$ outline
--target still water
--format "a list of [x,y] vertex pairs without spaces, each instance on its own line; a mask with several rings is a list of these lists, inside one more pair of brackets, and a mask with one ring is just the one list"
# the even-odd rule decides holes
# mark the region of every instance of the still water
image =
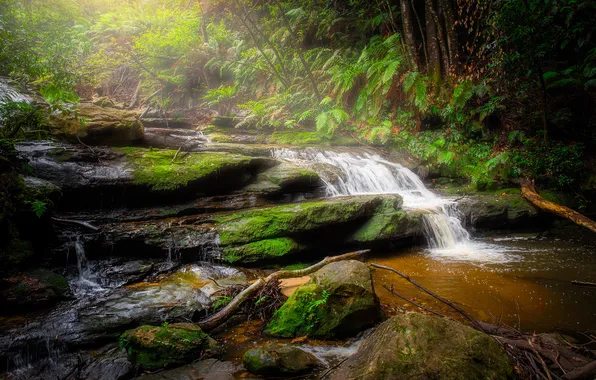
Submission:
[[[475,317],[488,322],[500,322],[528,331],[543,332],[547,331],[580,332],[596,331],[596,287],[583,287],[572,284],[574,280],[596,283],[596,242],[592,240],[576,241],[540,238],[535,235],[510,235],[481,238],[475,241],[472,249],[446,255],[421,248],[414,248],[404,251],[380,253],[369,257],[369,261],[398,269],[439,295],[461,306]],[[375,270],[373,276],[376,291],[386,312],[393,313],[403,310],[418,311],[416,307],[390,294],[383,285],[394,287],[394,291],[433,310],[453,317],[457,317],[448,307],[422,292],[398,276],[387,271]]]

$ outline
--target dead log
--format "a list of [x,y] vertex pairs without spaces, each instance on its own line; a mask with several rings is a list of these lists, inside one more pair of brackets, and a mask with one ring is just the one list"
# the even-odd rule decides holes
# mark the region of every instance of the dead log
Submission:
[[62,223],[73,224],[81,226],[97,232],[101,229],[97,227],[92,225],[88,222],[76,220],[64,219],[52,217],[51,219],[54,221]]
[[328,257],[318,263],[304,269],[298,270],[282,270],[271,274],[265,278],[261,278],[242,291],[226,306],[214,314],[197,323],[200,328],[205,331],[212,330],[226,321],[236,312],[243,303],[267,285],[271,280],[279,280],[288,278],[301,277],[308,275],[320,269],[326,265],[333,262],[347,260],[356,259],[370,250],[362,250],[337,256]]
[[562,378],[566,380],[572,380],[592,377],[596,375],[596,361],[592,361],[592,362],[582,367],[576,369],[565,374]]
[[542,210],[570,220],[579,225],[587,228],[596,233],[596,222],[581,214],[569,208],[549,201],[541,197],[536,190],[533,181],[527,180],[523,180],[521,183],[521,191],[524,198],[525,198],[534,205]]
[[572,283],[574,285],[588,287],[596,287],[596,283],[573,280]]

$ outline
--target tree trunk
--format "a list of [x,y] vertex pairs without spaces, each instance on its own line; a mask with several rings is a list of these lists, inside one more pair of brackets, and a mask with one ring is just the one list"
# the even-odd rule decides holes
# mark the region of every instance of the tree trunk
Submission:
[[587,228],[596,233],[596,222],[595,222],[583,215],[569,208],[549,201],[541,197],[536,191],[533,182],[529,180],[526,180],[521,183],[522,196],[525,198],[537,207],[543,210],[570,220],[579,225]]
[[414,31],[411,12],[410,1],[408,0],[401,0],[401,6],[402,22],[404,31],[404,35],[408,54],[413,65],[414,66],[419,66],[419,58],[417,53],[415,39],[414,35]]
[[455,29],[455,20],[451,4],[449,0],[439,0],[439,6],[444,18],[447,41],[447,45],[450,65],[453,72],[457,72],[457,52],[458,54],[457,35]]
[[267,277],[259,279],[241,292],[227,305],[216,313],[197,323],[200,328],[204,330],[212,330],[229,319],[242,304],[253,295],[266,286],[270,281],[289,278],[302,277],[310,274],[318,270],[328,264],[333,262],[345,260],[357,259],[363,254],[368,252],[368,250],[363,250],[336,256],[328,257],[318,263],[304,269],[298,270],[283,270],[273,273]]
[[415,6],[414,1],[415,0],[410,0],[410,5],[417,22],[419,29],[421,37],[424,56],[426,67],[428,71],[429,63],[429,59],[425,34],[423,26]]
[[442,64],[442,72],[445,77],[448,74],[450,70],[449,53],[445,41],[445,34],[442,22],[441,23],[434,6],[433,0],[425,0],[427,9],[426,14],[426,18],[431,17],[434,22],[436,31],[436,37],[439,48],[440,54],[440,60]]
[[437,27],[431,13],[435,12],[432,8],[432,0],[425,0],[425,13],[426,31],[427,49],[429,57],[428,56],[429,61],[427,69],[427,73],[435,84],[439,83],[441,78],[441,70],[439,41],[437,35]]
[[[300,47],[298,45],[297,50],[297,54],[304,68],[313,88],[315,94],[319,103],[323,100],[316,83],[311,70],[308,64],[305,60],[302,52]],[[274,0],[275,3],[280,11],[281,17],[284,22],[290,33],[295,39],[295,42],[299,40],[298,36],[292,28],[284,10],[282,6],[278,0]]]

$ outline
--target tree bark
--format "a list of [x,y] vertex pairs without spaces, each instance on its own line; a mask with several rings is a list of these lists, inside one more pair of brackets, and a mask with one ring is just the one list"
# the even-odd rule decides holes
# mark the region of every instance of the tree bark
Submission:
[[457,72],[457,55],[458,51],[457,36],[455,29],[455,20],[453,10],[451,4],[449,0],[439,0],[439,6],[443,15],[447,40],[447,45],[450,65],[452,71]]
[[412,14],[410,5],[409,0],[401,0],[401,5],[402,23],[404,31],[404,35],[409,58],[414,67],[419,65],[419,58],[416,49],[416,45],[415,41],[413,24],[412,19]]
[[283,279],[287,278],[302,277],[312,273],[330,263],[338,261],[356,259],[363,254],[368,252],[368,250],[363,250],[336,256],[328,257],[316,264],[301,270],[284,270],[273,273],[267,277],[259,279],[241,292],[226,306],[216,313],[197,323],[200,328],[206,331],[214,329],[229,319],[242,304],[253,295],[266,286],[270,281]]
[[434,83],[439,83],[441,78],[441,64],[440,60],[441,58],[438,38],[437,33],[437,26],[432,16],[433,11],[432,6],[432,0],[425,0],[425,13],[426,31],[427,49],[429,57],[428,58],[429,61],[427,69],[427,73],[431,78]]
[[426,67],[427,69],[429,66],[429,59],[425,34],[423,26],[415,6],[414,1],[415,0],[410,0],[410,5],[417,22],[419,29],[421,37],[422,43],[422,50],[423,50]]
[[449,55],[448,50],[446,46],[445,39],[445,33],[443,29],[443,25],[440,20],[437,14],[433,0],[426,0],[426,18],[431,17],[435,24],[437,44],[438,43],[440,55],[439,53],[442,69],[442,73],[446,76],[449,72],[450,68]]
[[587,228],[596,234],[596,222],[577,212],[569,208],[549,201],[541,197],[537,192],[532,181],[528,180],[524,180],[521,184],[521,189],[523,197],[525,198],[537,207],[543,210],[570,220],[579,225]]

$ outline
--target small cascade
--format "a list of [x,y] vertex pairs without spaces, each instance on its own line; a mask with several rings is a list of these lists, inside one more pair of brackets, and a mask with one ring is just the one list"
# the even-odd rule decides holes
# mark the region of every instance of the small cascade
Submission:
[[0,77],[0,104],[7,102],[29,102],[31,101],[30,97],[19,92],[10,82],[8,78]]
[[409,169],[397,163],[388,161],[371,151],[363,150],[338,151],[309,148],[298,150],[282,148],[272,152],[275,158],[304,163],[308,165],[313,163],[331,165],[339,169],[342,173],[336,178],[322,175],[329,196],[376,194],[398,194],[403,197],[404,207],[424,211],[424,229],[431,251],[440,253],[444,255],[449,252],[457,253],[470,242],[470,233],[462,226],[456,203],[438,196],[427,189],[420,178]]
[[77,258],[78,278],[71,284],[73,287],[73,292],[76,294],[86,293],[90,291],[100,291],[105,290],[96,282],[95,277],[91,269],[86,256],[83,242],[80,236],[77,236],[74,242],[74,247]]

